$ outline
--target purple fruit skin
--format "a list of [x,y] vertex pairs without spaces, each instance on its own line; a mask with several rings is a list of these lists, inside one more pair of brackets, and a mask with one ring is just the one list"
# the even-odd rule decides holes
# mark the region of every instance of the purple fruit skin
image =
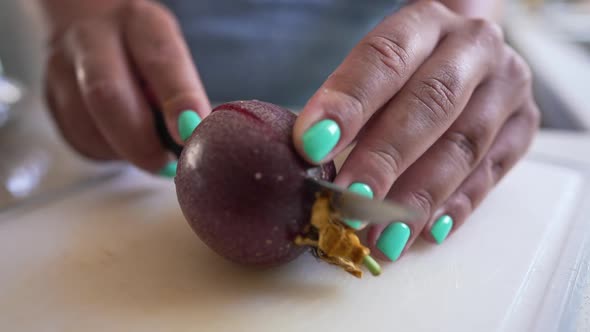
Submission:
[[310,169],[314,169],[322,180],[332,181],[336,173],[333,161],[319,166],[309,164],[299,157],[292,144],[292,130],[296,117],[293,113],[279,106],[259,101],[237,101],[218,106],[212,113],[201,122],[187,142],[180,158],[175,179],[178,200],[183,214],[198,237],[213,251],[231,261],[249,266],[268,267],[284,264],[298,257],[305,249],[294,244],[293,238],[302,232],[304,226],[309,223],[310,210],[315,195],[304,188],[304,175]]

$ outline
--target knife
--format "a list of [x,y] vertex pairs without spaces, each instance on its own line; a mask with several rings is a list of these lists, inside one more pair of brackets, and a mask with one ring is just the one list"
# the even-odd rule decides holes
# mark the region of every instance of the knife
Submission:
[[175,142],[174,138],[169,133],[165,122],[163,113],[153,106],[151,109],[154,117],[157,132],[161,142],[165,149],[173,153],[177,157],[175,158],[180,158],[181,153],[183,147]]
[[410,221],[418,214],[413,210],[395,202],[371,199],[341,188],[332,183],[321,180],[309,175],[305,177],[306,184],[314,192],[322,192],[330,194],[332,208],[343,218],[366,221],[373,224],[387,224],[396,221]]
[[168,131],[165,120],[163,112],[160,110],[154,94],[145,81],[140,81],[140,85],[144,96],[145,97],[153,117],[158,136],[163,147],[175,155],[177,159],[180,157],[183,147],[177,143]]

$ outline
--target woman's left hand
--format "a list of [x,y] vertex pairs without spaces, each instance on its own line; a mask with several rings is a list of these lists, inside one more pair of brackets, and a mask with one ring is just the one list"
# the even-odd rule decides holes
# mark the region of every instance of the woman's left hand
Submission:
[[400,220],[389,225],[369,225],[369,243],[374,254],[382,259],[397,260],[420,235],[440,244],[447,236],[460,227],[489,192],[526,152],[539,125],[540,116],[531,91],[531,73],[524,61],[504,42],[501,28],[491,22],[459,16],[436,1],[426,0],[408,5],[382,22],[361,41],[309,101],[298,118],[294,130],[294,142],[301,155],[312,163],[321,163],[332,159],[352,143],[356,145],[344,163],[335,181],[339,185],[365,195],[394,200],[417,210],[420,215],[414,220]]

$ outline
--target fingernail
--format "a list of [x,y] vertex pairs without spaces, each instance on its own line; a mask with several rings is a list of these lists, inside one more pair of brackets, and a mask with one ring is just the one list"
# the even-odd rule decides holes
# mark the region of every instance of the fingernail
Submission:
[[452,228],[453,222],[452,218],[448,215],[443,215],[436,220],[433,225],[430,232],[432,236],[439,245],[446,239]]
[[302,138],[304,151],[308,157],[310,159],[315,162],[319,162],[325,158],[329,154],[339,141],[341,133],[339,126],[335,121],[327,119],[318,122],[311,127],[304,133]]
[[[356,182],[351,184],[348,188],[348,190],[355,193],[369,198],[373,198],[374,195],[372,189],[367,184],[359,182]],[[357,230],[362,226],[362,221],[358,220],[346,219],[342,220],[349,226],[354,229]]]
[[191,110],[186,110],[179,114],[178,123],[178,128],[180,136],[183,141],[187,140],[192,134],[195,129],[201,121],[201,117],[195,112]]
[[384,254],[392,261],[396,261],[398,259],[406,245],[410,237],[410,228],[404,223],[400,222],[396,222],[389,225],[381,234],[377,242],[377,248]]
[[171,161],[162,168],[158,173],[160,176],[172,178],[175,177],[177,169],[177,161]]

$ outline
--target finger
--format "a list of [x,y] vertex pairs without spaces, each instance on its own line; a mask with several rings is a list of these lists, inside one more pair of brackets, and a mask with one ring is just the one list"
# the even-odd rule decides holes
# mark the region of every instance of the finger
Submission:
[[[412,221],[402,221],[409,227],[410,235],[406,242],[391,239],[392,231],[388,230],[389,226],[375,225],[371,231],[373,236],[371,244],[376,252],[375,256],[395,260],[411,246],[431,219],[434,212],[461,184],[475,169],[489,149],[503,125],[512,112],[524,103],[530,89],[530,76],[521,61],[515,62],[511,56],[507,57],[507,62],[519,63],[518,68],[519,72],[515,72],[514,65],[501,66],[502,70],[498,70],[492,78],[477,89],[463,112],[446,133],[397,179],[387,198],[413,208],[419,213]],[[452,226],[452,219],[442,217],[435,231],[436,238],[442,242]]]
[[475,21],[456,33],[449,34],[431,56],[418,70],[397,95],[385,106],[380,114],[371,120],[364,135],[360,137],[357,144],[344,164],[335,182],[343,186],[352,181],[362,181],[372,188],[377,199],[384,197],[396,179],[440,138],[458,118],[479,85],[490,77],[495,68],[503,50],[502,36],[497,27],[479,21]]
[[158,137],[153,117],[130,71],[122,45],[113,24],[109,22],[88,20],[75,28],[73,33],[67,37],[70,54],[73,58],[77,79],[85,104],[88,109],[98,128],[114,150],[124,159],[149,172],[156,172],[169,169],[170,155],[164,148]]
[[[507,122],[487,155],[477,168],[461,185],[432,217],[422,233],[425,239],[438,243],[446,237],[445,233],[450,234],[454,232],[463,225],[467,218],[480,204],[484,198],[522,157],[526,153],[539,126],[540,114],[535,104],[531,101],[511,117]],[[447,229],[449,223],[451,228]]]
[[128,20],[124,28],[125,40],[132,59],[138,70],[140,76],[144,79],[155,96],[158,105],[164,113],[169,132],[180,145],[190,135],[196,126],[210,111],[210,105],[189,51],[174,17],[162,6],[154,2],[136,1],[130,6]]
[[320,88],[303,109],[294,126],[294,144],[301,155],[309,161],[315,163],[330,159],[349,144],[355,137],[363,125],[373,114],[392,98],[430,54],[444,35],[459,22],[453,13],[436,1],[420,1],[402,9],[386,19],[365,37]]
[[[461,115],[441,137],[413,164],[398,178],[387,196],[388,198],[414,208],[418,213],[417,218],[407,223],[411,235],[405,243],[395,242],[398,246],[392,251],[391,247],[390,232],[384,226],[375,226],[375,246],[393,261],[412,245],[430,219],[433,213],[472,172],[489,149],[501,128],[511,113],[522,105],[530,94],[531,85],[530,72],[524,61],[506,46],[503,59],[490,78],[475,91]],[[449,226],[452,220],[443,220],[440,227]],[[443,227],[437,236],[442,235]]]
[[48,58],[46,79],[45,80],[45,92],[49,110],[52,114],[59,131],[63,137],[71,146],[75,150],[80,154],[90,159],[99,160],[112,160],[117,159],[117,155],[94,124],[93,120],[89,114],[85,106],[76,83],[73,68],[65,60],[65,56],[59,51],[52,51]]
[[[486,154],[503,125],[512,112],[525,102],[525,98],[530,95],[530,73],[523,61],[506,47],[505,59],[491,78],[477,89],[468,103],[464,111],[448,130],[413,164],[398,178],[387,196],[388,198],[414,208],[419,214],[412,222],[405,221],[411,234],[405,242],[393,241],[389,227],[376,225],[372,231],[372,240],[376,250],[386,255],[375,255],[395,260],[409,248],[422,231],[434,212],[471,173]],[[452,220],[441,220],[441,228],[437,235],[444,240],[444,227],[449,226]],[[391,249],[395,243],[395,250]]]

